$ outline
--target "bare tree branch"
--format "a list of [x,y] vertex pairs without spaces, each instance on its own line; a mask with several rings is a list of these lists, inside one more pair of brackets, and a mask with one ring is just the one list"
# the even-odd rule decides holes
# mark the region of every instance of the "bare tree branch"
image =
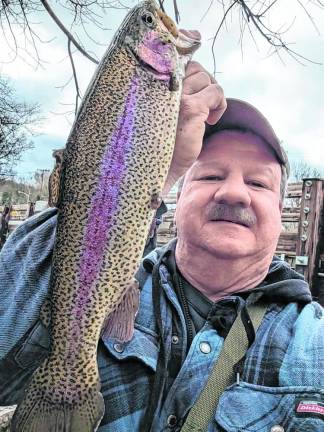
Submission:
[[305,162],[306,161],[299,160],[293,162],[291,167],[293,176],[296,181],[300,181],[304,179],[305,178],[319,178],[323,177],[321,171]]
[[209,5],[207,9],[200,20],[200,22],[202,22],[209,12],[212,6],[213,6],[214,0],[211,0]]
[[7,176],[12,173],[13,167],[20,157],[23,151],[32,147],[29,137],[31,132],[30,125],[35,125],[35,122],[39,121],[39,106],[35,104],[33,105],[28,105],[22,102],[17,101],[15,94],[8,81],[0,76],[0,179]]
[[[306,57],[291,49],[288,44],[283,41],[281,34],[277,31],[273,31],[268,28],[262,21],[262,14],[256,14],[251,10],[246,1],[242,0],[238,0],[238,2],[242,8],[242,10],[249,25],[251,21],[254,27],[258,32],[276,51],[280,49],[284,49],[293,59],[300,62],[300,59],[304,60],[308,62],[320,65],[321,63],[317,62]],[[274,2],[270,5],[270,6],[274,6]]]
[[[18,48],[16,38],[14,32],[13,32],[11,24],[8,16],[7,11],[8,10],[4,9],[4,12],[7,24],[8,24],[9,29],[12,36],[13,42],[14,40],[15,50],[14,48],[15,55],[14,59],[12,60],[13,62],[16,58],[18,54]],[[6,33],[3,28],[2,24],[2,20],[1,23],[1,24],[4,36],[6,39],[9,46],[10,46],[10,44],[8,40],[7,41]]]
[[75,39],[73,36],[66,28],[51,8],[48,3],[47,0],[40,0],[46,10],[51,17],[58,26],[68,38],[81,53],[91,61],[96,64],[100,63],[98,61],[87,53]]
[[216,72],[216,61],[214,48],[217,37],[226,19],[227,15],[230,11],[239,1],[240,0],[234,0],[233,2],[227,9],[223,15],[223,17],[219,25],[213,38],[212,46],[213,64],[213,73],[215,76]]
[[68,39],[68,50],[69,56],[71,63],[73,74],[74,81],[76,90],[75,110],[75,115],[76,115],[78,108],[78,103],[79,97],[81,100],[81,97],[78,83],[77,76],[74,63],[73,57],[71,49],[71,41],[72,40]]
[[163,2],[164,4],[164,0],[159,0],[159,4],[160,8],[163,12],[165,12]]
[[267,8],[266,6],[266,10],[265,8],[260,15],[262,16],[266,16],[264,15],[272,8],[275,3],[277,3],[278,0],[274,0]]
[[[10,50],[9,57],[10,63],[18,57],[29,63],[31,58],[37,66],[42,66],[45,62],[38,54],[39,42],[43,43],[40,37],[40,33],[32,19],[34,14],[47,13],[55,23],[60,32],[68,38],[68,55],[72,70],[72,75],[77,94],[75,99],[79,103],[80,91],[77,75],[77,69],[74,62],[75,55],[73,46],[88,59],[96,64],[99,63],[82,38],[86,37],[88,42],[103,46],[102,39],[97,40],[92,35],[92,29],[107,30],[104,24],[105,14],[108,9],[128,9],[134,5],[134,0],[56,0],[55,4],[67,12],[70,22],[70,27],[63,24],[62,15],[62,10],[53,10],[52,2],[48,0],[0,0],[0,29]],[[320,64],[300,54],[288,40],[288,29],[295,23],[292,21],[290,25],[277,29],[275,19],[271,19],[269,25],[269,19],[273,6],[280,7],[278,0],[209,0],[207,10],[203,12],[202,20],[213,12],[212,7],[219,4],[222,9],[220,22],[212,39],[212,51],[215,75],[216,71],[215,46],[221,28],[230,29],[230,17],[237,13],[239,22],[240,34],[239,42],[242,55],[244,51],[243,43],[245,34],[250,35],[257,49],[258,35],[266,41],[271,50],[266,55],[276,54],[282,62],[282,52],[302,64],[309,62]],[[324,9],[324,2],[320,0],[296,0],[318,33],[318,29],[316,25],[312,8]],[[176,22],[180,21],[180,14],[186,7],[186,2],[158,0],[160,8],[165,11],[167,3],[174,15]],[[21,33],[24,38],[25,45],[21,46],[20,40]],[[4,64],[6,59],[0,59]]]
[[174,12],[176,23],[179,24],[180,20],[180,15],[179,10],[177,4],[177,0],[173,0]]
[[297,0],[298,3],[302,8],[308,17],[316,31],[317,31],[318,35],[320,35],[321,34],[313,18],[310,14],[306,8],[300,0]]

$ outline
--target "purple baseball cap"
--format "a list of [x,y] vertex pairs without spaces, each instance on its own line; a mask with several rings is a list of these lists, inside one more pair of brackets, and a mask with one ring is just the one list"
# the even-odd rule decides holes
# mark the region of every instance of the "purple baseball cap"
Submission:
[[284,166],[288,177],[290,169],[287,155],[272,127],[268,121],[261,112],[252,105],[242,100],[231,98],[226,98],[227,103],[227,107],[221,119],[214,125],[206,124],[204,140],[213,134],[223,130],[228,130],[243,129],[251,132],[263,139],[263,141],[272,148],[280,164]]

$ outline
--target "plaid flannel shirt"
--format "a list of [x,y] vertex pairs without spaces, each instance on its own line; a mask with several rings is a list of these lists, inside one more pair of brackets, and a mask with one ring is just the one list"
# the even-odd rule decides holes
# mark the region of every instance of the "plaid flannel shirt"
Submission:
[[[271,302],[254,340],[246,355],[240,380],[225,390],[207,431],[253,431],[269,432],[272,426],[279,425],[287,432],[324,431],[324,321],[322,308],[315,302],[307,303],[308,290],[304,286],[290,302]],[[7,405],[19,402],[23,394],[23,390],[32,373],[47,355],[50,343],[48,333],[38,317],[41,305],[47,293],[56,222],[56,210],[50,209],[41,214],[29,219],[11,235],[0,255],[0,404]],[[140,423],[148,403],[157,363],[159,344],[152,304],[152,278],[148,272],[141,294],[141,304],[136,320],[134,338],[124,345],[108,339],[100,340],[98,348],[98,360],[101,382],[101,389],[106,405],[106,410],[98,432],[140,432]],[[183,313],[169,280],[167,268],[161,264],[160,271],[162,288],[161,297],[162,318],[164,327],[165,345],[169,354],[172,342],[172,314],[176,314],[182,325],[184,334],[183,365],[162,403],[158,406],[152,427],[152,432],[179,431],[187,413],[197,398],[205,383],[222,348],[223,340],[208,321],[195,337],[186,356],[186,328]],[[271,271],[281,266],[290,271],[285,263],[274,261]],[[283,291],[287,284],[294,285],[293,279],[288,281],[278,281]],[[154,263],[158,253],[152,252],[148,258]]]

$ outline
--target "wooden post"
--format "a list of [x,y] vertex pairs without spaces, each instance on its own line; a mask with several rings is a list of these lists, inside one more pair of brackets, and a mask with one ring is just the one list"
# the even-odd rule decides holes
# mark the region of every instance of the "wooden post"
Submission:
[[323,228],[322,228],[324,189],[324,179],[307,178],[303,180],[303,184],[300,214],[300,219],[296,249],[296,270],[304,275],[309,284],[314,297],[319,297],[320,280],[320,254],[323,247]]

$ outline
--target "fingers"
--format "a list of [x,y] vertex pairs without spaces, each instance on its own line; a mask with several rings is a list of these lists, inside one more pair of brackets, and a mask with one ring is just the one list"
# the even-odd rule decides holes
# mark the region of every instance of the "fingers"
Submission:
[[226,101],[223,90],[212,76],[197,62],[190,62],[186,70],[186,75],[184,80],[177,129],[176,143],[168,178],[172,179],[176,179],[183,175],[186,171],[194,162],[200,154],[205,130],[205,123],[214,124],[219,120],[226,108]]
[[183,93],[189,95],[194,94],[199,92],[210,85],[211,84],[211,80],[209,74],[204,71],[198,71],[189,76],[189,77],[185,78],[183,82]]
[[214,104],[214,108],[210,107],[209,115],[208,116],[206,120],[207,124],[216,124],[217,122],[221,117],[225,111],[227,107],[227,104],[226,99],[224,95],[223,89],[217,84],[215,84],[216,88],[214,93],[215,97]]
[[186,75],[183,82],[183,101],[185,104],[187,113],[191,111],[192,117],[201,113],[205,113],[205,121],[210,124],[215,124],[220,119],[226,108],[226,100],[222,89],[212,75],[207,72],[198,62],[189,62],[186,71]]
[[218,84],[211,84],[196,94],[198,100],[199,97],[199,105],[201,106],[201,110],[204,106],[208,113],[207,115],[206,122],[210,124],[215,124],[220,118],[224,112],[226,108],[226,101],[223,90]]
[[185,80],[192,75],[193,75],[200,72],[204,72],[209,76],[212,83],[215,83],[216,81],[212,74],[211,74],[199,63],[195,61],[190,61],[187,66],[186,69],[185,76]]

